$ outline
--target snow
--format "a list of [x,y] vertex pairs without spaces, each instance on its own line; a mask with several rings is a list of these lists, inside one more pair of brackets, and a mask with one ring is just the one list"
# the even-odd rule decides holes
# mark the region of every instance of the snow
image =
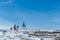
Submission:
[[[7,31],[4,35],[3,33],[5,32],[0,32],[0,40],[42,40],[40,36],[40,38],[38,37],[33,36],[29,37],[29,34],[22,32],[12,31],[11,30]],[[43,40],[56,40],[53,38],[43,38]]]

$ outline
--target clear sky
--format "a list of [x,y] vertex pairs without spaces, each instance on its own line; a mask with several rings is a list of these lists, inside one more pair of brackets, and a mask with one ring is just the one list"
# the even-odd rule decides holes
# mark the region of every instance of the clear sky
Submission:
[[60,1],[58,0],[0,0],[0,28],[5,27],[11,27],[15,24],[18,24],[21,28],[21,26],[24,21],[28,29],[44,29],[48,30],[46,29],[51,30],[55,30],[60,29]]

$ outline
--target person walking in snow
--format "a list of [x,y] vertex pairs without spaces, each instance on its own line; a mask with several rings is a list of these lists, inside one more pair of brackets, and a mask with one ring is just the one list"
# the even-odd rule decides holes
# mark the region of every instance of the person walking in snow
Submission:
[[14,31],[16,31],[16,25],[14,25]]

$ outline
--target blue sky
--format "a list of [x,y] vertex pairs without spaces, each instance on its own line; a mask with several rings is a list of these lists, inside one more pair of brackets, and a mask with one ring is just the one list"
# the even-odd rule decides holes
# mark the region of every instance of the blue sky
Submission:
[[0,22],[1,20],[0,25],[1,29],[3,27],[11,27],[15,24],[18,24],[20,27],[24,21],[25,22],[28,29],[42,29],[51,30],[55,30],[60,29],[60,1],[58,0],[0,0]]

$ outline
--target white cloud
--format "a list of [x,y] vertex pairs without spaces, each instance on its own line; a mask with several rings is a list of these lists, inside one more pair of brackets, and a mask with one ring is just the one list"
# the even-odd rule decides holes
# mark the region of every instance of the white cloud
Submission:
[[17,0],[7,0],[6,1],[2,1],[1,0],[0,5],[16,5],[13,3]]

